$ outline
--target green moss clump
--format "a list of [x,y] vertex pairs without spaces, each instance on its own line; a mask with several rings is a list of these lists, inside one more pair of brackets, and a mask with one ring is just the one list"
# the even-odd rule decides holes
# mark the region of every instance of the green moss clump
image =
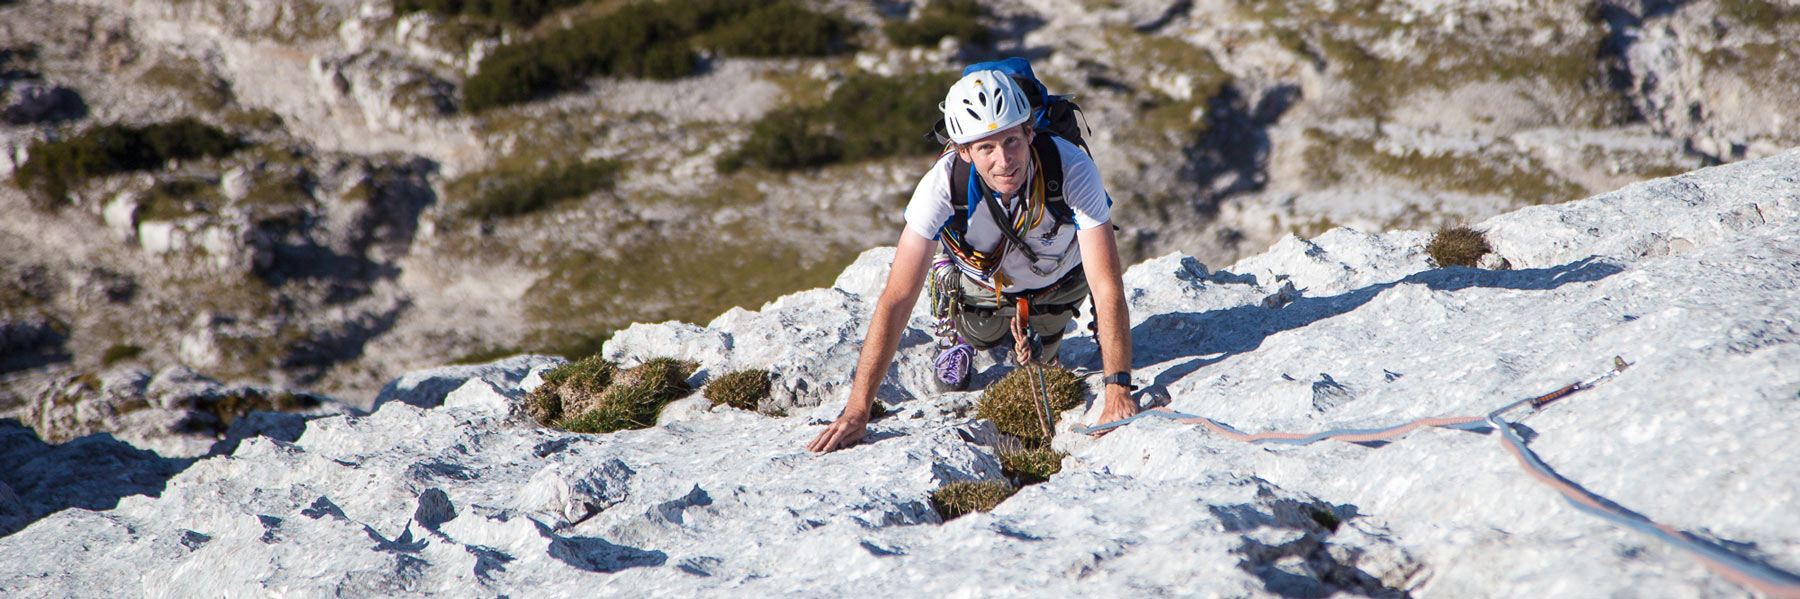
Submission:
[[1493,251],[1483,233],[1465,226],[1457,226],[1441,229],[1436,232],[1428,244],[1426,250],[1436,264],[1440,267],[1458,266],[1475,267],[1481,256]]
[[[1045,447],[1051,439],[1043,433],[1039,415],[1040,394],[1037,387],[1036,368],[1018,368],[986,388],[977,403],[977,417],[993,421],[1000,432],[1017,438],[1028,448]],[[1043,379],[1048,391],[1050,414],[1050,424],[1053,430],[1061,412],[1076,407],[1081,403],[1083,387],[1080,381],[1073,373],[1058,367],[1042,366]]]
[[145,350],[142,346],[130,344],[116,344],[106,349],[101,358],[103,366],[109,367],[119,362],[136,358],[142,355]]
[[223,204],[224,198],[217,185],[210,181],[187,179],[171,179],[155,182],[140,201],[137,217],[142,221],[169,221],[215,210]]
[[948,74],[929,74],[888,77],[865,74],[851,77],[835,90],[822,106],[781,109],[770,113],[755,124],[745,145],[721,158],[717,166],[727,172],[747,167],[792,170],[906,154],[926,154],[942,149],[924,139],[924,134],[939,117],[937,107],[944,92],[955,80]]
[[516,217],[547,209],[567,201],[612,188],[622,168],[620,162],[609,160],[595,160],[580,162],[564,162],[532,167],[499,167],[460,178],[451,187],[453,195],[463,196],[463,213],[469,217],[483,220]]
[[990,31],[979,23],[979,19],[987,15],[980,3],[974,0],[939,0],[927,6],[911,21],[893,21],[884,26],[883,31],[890,43],[901,47],[934,46],[946,37],[954,37],[963,42],[981,45],[987,44],[992,38]]
[[141,127],[113,124],[96,127],[68,139],[36,142],[28,150],[30,158],[16,169],[13,176],[18,185],[34,192],[34,200],[41,206],[52,206],[66,202],[68,192],[91,177],[156,168],[173,159],[189,159],[204,156],[226,156],[246,146],[241,140],[195,119],[183,119]]
[[1003,473],[1022,487],[1047,481],[1049,477],[1059,472],[1062,464],[1062,459],[1069,454],[1046,447],[1002,453],[1001,458]]
[[685,380],[697,369],[697,364],[665,357],[651,359],[636,367],[621,371],[616,366],[595,355],[545,373],[545,384],[534,392],[527,404],[528,413],[540,423],[581,433],[607,433],[628,429],[642,429],[654,425],[657,417],[667,403],[691,391]]
[[987,512],[1012,495],[1017,490],[1003,481],[957,481],[938,489],[931,494],[931,503],[942,519],[946,522],[972,512]]
[[703,395],[715,405],[722,404],[744,410],[755,411],[761,402],[768,399],[771,394],[770,372],[761,368],[731,372],[717,377],[705,387]]

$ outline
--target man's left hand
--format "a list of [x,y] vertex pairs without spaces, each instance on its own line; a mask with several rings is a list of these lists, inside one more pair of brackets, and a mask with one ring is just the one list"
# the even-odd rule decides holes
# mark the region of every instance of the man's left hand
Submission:
[[[1096,425],[1097,426],[1131,417],[1140,411],[1136,402],[1131,396],[1128,388],[1120,385],[1109,384],[1105,386],[1105,406]],[[1096,437],[1105,435],[1115,429],[1109,429],[1095,433]]]

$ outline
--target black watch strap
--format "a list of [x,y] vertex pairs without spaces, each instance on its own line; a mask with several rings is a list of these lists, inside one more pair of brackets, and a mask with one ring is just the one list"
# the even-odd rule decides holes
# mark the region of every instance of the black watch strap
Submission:
[[1104,384],[1117,384],[1126,387],[1131,391],[1135,391],[1139,388],[1131,383],[1131,379],[1129,371],[1121,371],[1106,375],[1102,380]]

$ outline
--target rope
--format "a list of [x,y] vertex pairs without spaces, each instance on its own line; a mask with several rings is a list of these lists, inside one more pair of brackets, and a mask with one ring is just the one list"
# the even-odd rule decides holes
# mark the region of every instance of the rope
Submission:
[[1726,579],[1775,599],[1800,599],[1800,576],[1739,555],[1718,545],[1654,521],[1589,491],[1559,475],[1532,452],[1502,415],[1527,404],[1535,411],[1550,403],[1609,379],[1626,369],[1630,365],[1615,356],[1613,368],[1605,373],[1539,396],[1518,400],[1491,412],[1485,417],[1439,417],[1423,418],[1393,427],[1370,429],[1334,429],[1312,434],[1269,432],[1247,434],[1211,418],[1159,408],[1139,413],[1131,417],[1091,427],[1073,427],[1076,433],[1092,434],[1113,429],[1145,417],[1159,417],[1183,423],[1202,425],[1228,438],[1244,442],[1306,445],[1329,439],[1359,443],[1399,437],[1417,428],[1427,426],[1470,430],[1490,427],[1499,431],[1503,446],[1534,479],[1560,493],[1566,501],[1581,511],[1648,535],[1689,553],[1710,570]]
[[1051,411],[1049,403],[1047,385],[1044,380],[1041,364],[1035,358],[1035,353],[1031,341],[1031,330],[1029,326],[1029,299],[1019,298],[1016,304],[1016,312],[1011,323],[1011,331],[1015,340],[1014,356],[1020,366],[1035,369],[1034,387],[1037,392],[1037,415],[1046,440],[1053,438],[1054,432],[1050,423]]

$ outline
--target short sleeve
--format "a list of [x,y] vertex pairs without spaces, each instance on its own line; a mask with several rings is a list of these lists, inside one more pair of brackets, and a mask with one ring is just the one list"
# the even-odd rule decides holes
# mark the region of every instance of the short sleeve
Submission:
[[1106,224],[1110,221],[1111,200],[1104,188],[1097,167],[1090,156],[1078,146],[1061,138],[1055,138],[1063,164],[1063,182],[1065,201],[1074,212],[1077,227],[1082,231]]
[[952,198],[949,181],[952,164],[956,157],[954,153],[945,153],[920,180],[904,212],[904,219],[908,228],[921,236],[934,241],[938,239],[940,230],[953,213]]

